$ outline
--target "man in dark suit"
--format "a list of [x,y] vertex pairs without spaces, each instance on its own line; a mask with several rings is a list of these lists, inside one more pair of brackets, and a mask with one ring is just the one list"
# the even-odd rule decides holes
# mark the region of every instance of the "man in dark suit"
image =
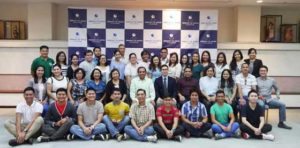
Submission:
[[162,76],[161,76],[156,79],[154,84],[156,96],[155,99],[157,106],[159,106],[163,104],[163,99],[167,97],[168,97],[172,98],[173,102],[173,105],[176,105],[176,100],[175,98],[177,94],[177,87],[176,80],[173,78],[168,76],[168,66],[166,65],[162,65],[161,68]]
[[256,78],[259,77],[260,77],[259,70],[260,68],[263,64],[262,60],[258,59],[256,59],[257,51],[255,48],[250,48],[248,51],[249,59],[245,59],[244,61],[249,65],[249,73],[250,73],[256,77]]

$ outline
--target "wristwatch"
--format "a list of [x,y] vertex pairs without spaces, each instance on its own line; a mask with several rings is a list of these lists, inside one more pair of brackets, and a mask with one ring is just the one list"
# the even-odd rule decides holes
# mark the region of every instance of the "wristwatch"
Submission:
[[28,131],[28,129],[24,129],[23,132],[27,133]]

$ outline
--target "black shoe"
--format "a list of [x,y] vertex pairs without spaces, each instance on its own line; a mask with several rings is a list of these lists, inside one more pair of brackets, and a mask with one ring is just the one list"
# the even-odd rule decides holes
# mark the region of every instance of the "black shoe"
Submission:
[[176,141],[181,142],[182,140],[182,136],[178,135],[179,136],[175,136],[174,139]]
[[292,129],[292,127],[286,125],[286,124],[282,122],[281,121],[278,125],[279,128],[288,129]]
[[10,142],[8,144],[13,147],[15,146],[22,145],[16,142],[18,141],[16,139],[12,139],[8,141]]
[[49,142],[50,141],[50,137],[39,136],[36,140],[38,143],[45,142]]
[[34,139],[32,138],[30,138],[24,142],[27,144],[28,144],[32,145],[34,141]]
[[104,135],[102,134],[98,134],[100,135],[93,135],[92,138],[94,140],[99,140],[104,141],[105,139]]
[[66,137],[67,141],[70,141],[75,139],[79,139],[79,137],[73,134],[68,134]]
[[117,134],[116,137],[117,141],[119,142],[123,140],[123,135],[119,134]]

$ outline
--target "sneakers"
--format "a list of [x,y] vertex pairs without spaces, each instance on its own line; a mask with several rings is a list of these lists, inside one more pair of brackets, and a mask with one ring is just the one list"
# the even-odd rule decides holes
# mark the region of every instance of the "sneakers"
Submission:
[[191,135],[190,132],[186,131],[185,133],[185,137],[188,138],[190,138]]
[[207,132],[203,133],[203,135],[202,136],[210,139],[211,138],[213,137],[213,133],[211,129],[210,128]]
[[225,139],[224,138],[226,137],[224,133],[220,133],[222,134],[215,134],[215,140]]
[[157,136],[155,135],[151,136],[147,136],[148,143],[149,142],[157,143]]
[[94,141],[99,140],[103,141],[106,140],[105,136],[103,134],[99,134],[97,135],[93,135],[92,138]]
[[178,135],[179,136],[175,136],[174,139],[176,141],[181,142],[182,140],[182,136]]
[[111,136],[109,135],[111,134],[106,134],[104,135],[105,139],[105,140],[109,140]]
[[242,133],[242,138],[246,140],[250,138],[250,135],[246,133]]
[[128,140],[130,138],[125,132],[123,135],[123,140]]
[[278,122],[278,127],[281,128],[285,129],[289,129],[289,130],[293,128],[289,126],[287,126],[284,122],[280,122],[279,124]]
[[116,138],[118,142],[122,141],[123,137],[123,135],[122,134],[118,134],[117,133]]
[[275,139],[274,135],[268,134],[262,134],[264,140],[267,140],[274,141]]
[[35,140],[39,143],[44,142],[49,142],[50,141],[50,137],[40,136]]
[[241,136],[241,132],[239,128],[232,136],[232,137],[236,138],[240,138]]
[[68,134],[66,138],[68,142],[69,141],[74,140],[76,137],[74,134]]
[[28,144],[32,145],[33,144],[33,140],[34,139],[30,138],[27,140],[23,142],[25,143],[18,143],[16,139],[12,139],[8,141],[10,142],[8,144],[12,147],[24,144]]

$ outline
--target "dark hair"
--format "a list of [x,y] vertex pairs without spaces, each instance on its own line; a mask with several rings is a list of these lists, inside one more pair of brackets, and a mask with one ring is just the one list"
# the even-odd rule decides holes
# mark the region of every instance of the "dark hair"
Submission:
[[150,53],[146,50],[143,50],[141,53],[141,57],[146,54],[148,54],[150,57]]
[[[37,66],[33,74],[34,83],[37,84],[38,82],[38,77],[36,73],[37,69],[41,67],[44,69],[45,72],[45,68],[44,66],[40,65],[38,66]],[[46,83],[45,73],[44,73],[42,77],[42,83]]]
[[181,54],[180,60],[180,64],[183,65],[185,63],[182,62],[183,56],[186,56],[187,57],[187,61],[186,65],[190,65],[189,60],[190,62],[189,56],[187,54],[183,54],[182,56]]
[[163,50],[167,50],[167,51],[169,50],[165,47],[162,47],[160,50],[161,53],[162,51]]
[[77,73],[81,71],[83,75],[82,79],[84,79],[86,75],[85,70],[81,68],[77,68],[74,72],[74,79],[76,79],[76,77]]
[[237,65],[235,57],[235,53],[239,52],[237,53],[239,53],[241,57],[241,61],[243,59],[243,55],[241,51],[242,50],[235,50],[233,53],[232,59],[230,65],[230,69],[232,70],[236,70],[237,66]]
[[[218,53],[216,61],[217,66],[218,64],[222,64],[222,69],[227,63],[227,61],[226,56],[224,52],[219,52],[221,53]],[[220,63],[219,60],[218,60],[221,55],[223,55],[224,59],[223,63]]]
[[248,97],[249,97],[251,93],[256,93],[258,95],[257,91],[253,89],[251,89],[248,93]]
[[33,91],[31,92],[35,93],[35,91],[33,87],[26,87],[23,91],[23,93],[26,93],[28,91]]
[[[155,55],[151,57],[151,60],[149,66],[149,70],[155,70],[155,68],[157,68],[161,69],[162,68],[161,63],[161,62],[160,58],[156,55]],[[155,67],[155,65],[153,61],[155,57],[157,57],[159,61],[157,67]]]
[[223,77],[224,72],[227,71],[229,74],[230,75],[227,82],[228,82],[227,85],[229,88],[233,88],[235,84],[234,85],[234,80],[233,80],[231,71],[228,69],[224,69],[222,72],[221,76],[221,80],[220,83],[221,81],[220,88],[224,89],[225,87],[225,79]]
[[120,54],[120,51],[119,50],[115,50],[113,53],[114,57],[118,51]]
[[147,69],[143,66],[139,66],[141,67],[138,67],[137,71],[138,73],[140,69],[144,69],[147,73]]
[[96,68],[92,71],[90,78],[91,80],[95,80],[94,77],[94,75],[95,71],[99,71],[100,73],[100,80],[102,80],[102,73],[100,69]]
[[124,46],[125,48],[125,45],[124,44],[120,44],[119,43],[118,48],[120,48],[120,46]]
[[207,53],[209,58],[208,59],[208,63],[211,63],[211,59],[210,52],[206,50],[202,52],[201,57],[201,63],[205,62],[203,61],[203,57],[204,53]]
[[219,90],[216,92],[216,96],[219,94],[224,94],[225,96],[225,94],[223,90]]
[[112,80],[112,73],[116,71],[117,72],[118,72],[120,78],[120,73],[118,69],[114,68],[113,68],[110,73],[109,76]]
[[189,93],[190,95],[195,92],[198,94],[199,100],[202,96],[203,98],[203,96],[200,90],[195,88],[194,86],[190,91]]
[[264,68],[268,71],[268,67],[266,65],[262,65],[259,69]]
[[[71,60],[75,57],[77,57],[79,60],[79,56],[76,54],[72,54],[71,56]],[[70,65],[71,65],[71,64],[70,63]]]
[[113,88],[112,93],[114,93],[116,91],[121,93],[121,89],[117,88]]
[[63,88],[59,88],[56,90],[56,94],[58,94],[58,92],[65,92],[67,95],[67,89]]
[[66,63],[67,57],[66,59],[66,55],[64,51],[61,51],[57,53],[56,56],[56,63],[59,64],[60,64],[59,57],[62,53],[63,54],[65,59],[64,58],[63,64],[66,65],[68,65]]
[[215,71],[214,66],[210,65],[206,66],[208,67],[205,67],[203,74],[203,76],[207,76],[207,71],[211,68],[213,70],[214,74],[215,77]]
[[135,53],[130,53],[129,55],[129,59],[131,59],[131,57],[133,54],[136,58],[137,57]]
[[[178,56],[178,54],[176,52],[172,52],[170,55],[170,59],[171,59],[171,58],[174,54],[176,57],[175,65],[174,66],[178,64],[178,59],[179,61]],[[169,61],[169,66],[171,66],[172,62],[171,64],[171,60],[170,60]]]
[[89,53],[92,53],[93,55],[93,51],[91,50],[87,50],[84,52],[84,56],[85,56]]
[[52,69],[54,69],[54,67],[59,67],[61,70],[61,65],[57,63],[53,65],[52,64]]
[[101,54],[98,62],[97,66],[100,66],[101,62],[100,64],[101,57],[105,57],[106,59],[105,66],[109,65],[108,64],[108,61],[105,55],[103,54]]
[[142,91],[145,95],[146,93],[147,92],[143,89],[139,89],[135,92],[138,93],[140,91]]
[[249,64],[244,62],[245,63],[242,63],[241,67],[243,67],[243,65],[245,65],[249,66]]
[[164,66],[165,67],[169,68],[168,65],[165,64],[161,66],[161,70]]
[[42,49],[46,49],[49,50],[49,47],[45,45],[41,45],[43,46],[40,46],[40,52]]
[[96,90],[94,88],[90,87],[88,87],[85,92],[88,93],[90,91],[94,91],[96,94]]
[[256,54],[257,54],[257,50],[255,48],[251,48],[248,50],[248,54],[249,56],[251,52],[254,51],[255,53]]
[[192,70],[191,66],[186,66],[184,69],[184,73],[186,69],[188,69]]
[[99,47],[94,47],[93,50],[94,53],[96,49],[100,49],[101,52],[101,48]]
[[[194,52],[193,51],[192,56],[195,54],[198,55],[198,62],[200,65],[200,56],[199,52]],[[193,57],[191,61],[191,66],[193,66],[194,62],[193,61]]]

